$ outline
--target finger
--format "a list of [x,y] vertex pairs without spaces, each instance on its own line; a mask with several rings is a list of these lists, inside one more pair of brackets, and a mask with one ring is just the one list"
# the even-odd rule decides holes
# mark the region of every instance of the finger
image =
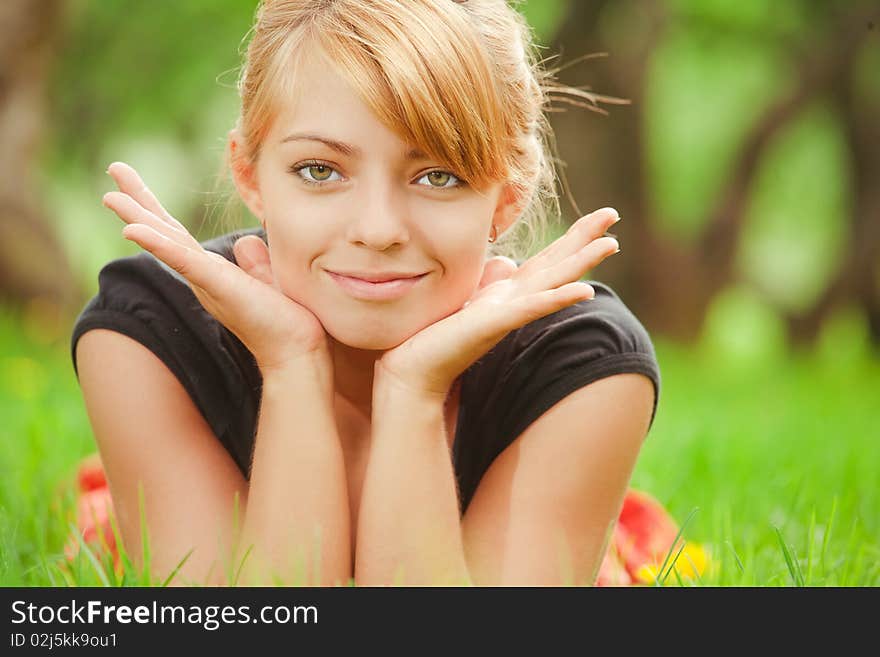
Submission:
[[506,323],[502,330],[510,331],[542,318],[576,303],[594,298],[595,290],[588,283],[581,281],[575,281],[554,289],[539,292],[521,297],[505,305],[505,313],[499,313],[499,321]]
[[473,299],[478,296],[483,289],[499,281],[510,278],[517,270],[517,266],[516,262],[509,258],[504,256],[495,256],[485,262],[481,279],[476,289],[469,300],[462,304],[464,308],[468,307]]
[[516,262],[509,258],[504,256],[495,256],[486,261],[481,279],[477,289],[482,289],[497,281],[509,278],[517,271],[517,266]]
[[248,235],[240,238],[233,244],[233,252],[238,266],[251,276],[279,290],[271,265],[268,249],[264,241],[256,235]]
[[147,186],[134,168],[123,162],[114,162],[108,167],[107,171],[115,181],[120,190],[133,198],[145,208],[177,229],[186,231],[185,227],[164,208],[153,193]]
[[522,292],[527,294],[556,289],[576,281],[608,257],[619,251],[619,243],[615,238],[603,237],[594,240],[579,250],[557,263],[534,273],[529,277],[519,280]]
[[218,281],[222,280],[224,264],[231,265],[224,257],[211,257],[216,255],[201,249],[193,249],[158,231],[154,227],[140,223],[133,223],[125,227],[122,232],[124,238],[133,241],[177,272],[191,283],[210,293],[218,287]]
[[122,220],[129,224],[142,224],[150,227],[160,234],[192,248],[201,248],[197,241],[185,230],[181,231],[173,227],[145,208],[129,195],[122,192],[107,192],[102,199],[104,205],[115,212]]
[[591,299],[595,296],[595,290],[587,282],[577,281],[565,285],[558,288],[521,296],[503,303],[483,305],[478,317],[474,318],[468,323],[466,332],[470,341],[477,335],[486,337],[474,343],[476,349],[481,355],[511,331],[579,302]]
[[520,275],[527,276],[563,260],[573,254],[578,252],[583,247],[599,237],[621,218],[615,208],[602,208],[582,217],[572,224],[564,235],[553,242],[537,254],[522,264],[519,268]]

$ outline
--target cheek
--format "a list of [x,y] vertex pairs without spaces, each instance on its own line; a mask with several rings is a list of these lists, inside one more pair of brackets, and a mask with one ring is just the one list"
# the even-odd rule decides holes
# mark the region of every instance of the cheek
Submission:
[[281,289],[288,297],[301,303],[305,301],[308,288],[309,266],[314,256],[314,248],[312,243],[302,239],[302,235],[310,235],[304,226],[300,226],[290,220],[281,222],[268,222],[267,233],[270,258],[273,274]]
[[447,241],[438,243],[436,252],[443,269],[443,279],[441,283],[444,290],[444,298],[449,302],[458,302],[458,308],[472,296],[480,280],[487,252],[478,221],[472,221],[465,231],[445,236]]
[[439,284],[443,287],[442,297],[445,305],[454,306],[454,310],[458,309],[473,295],[479,283],[482,273],[486,255],[484,249],[471,247],[458,252],[453,259],[444,263],[445,271],[442,279]]

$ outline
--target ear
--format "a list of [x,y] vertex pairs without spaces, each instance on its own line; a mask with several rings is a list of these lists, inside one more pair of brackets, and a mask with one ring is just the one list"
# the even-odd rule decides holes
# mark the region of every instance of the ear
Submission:
[[247,162],[244,156],[243,140],[241,134],[237,128],[233,128],[228,134],[227,151],[227,159],[237,191],[244,202],[253,215],[258,218],[265,230],[265,222],[263,214],[263,207],[256,176],[255,168]]
[[493,216],[492,222],[497,228],[498,235],[502,234],[514,224],[521,214],[524,209],[522,193],[513,183],[506,183],[502,187],[496,207]]

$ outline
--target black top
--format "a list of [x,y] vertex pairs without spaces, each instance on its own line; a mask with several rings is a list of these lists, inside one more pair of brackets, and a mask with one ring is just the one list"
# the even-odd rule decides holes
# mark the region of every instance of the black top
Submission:
[[[654,420],[660,389],[660,373],[653,345],[645,328],[609,286],[590,279],[596,298],[580,302],[514,330],[462,374],[460,404],[452,455],[463,514],[481,478],[495,458],[536,419],[568,394],[598,379],[623,372],[640,373],[650,378],[655,389],[651,426]],[[242,342],[203,308],[182,277],[147,251],[111,261],[99,273],[99,290],[81,312],[73,328],[70,348],[76,373],[75,348],[80,335],[93,328],[113,329],[143,343],[171,369],[246,478],[249,474],[263,380],[254,359]],[[266,241],[262,227],[236,231],[204,242],[202,246],[235,262],[231,244],[244,234],[256,234]]]

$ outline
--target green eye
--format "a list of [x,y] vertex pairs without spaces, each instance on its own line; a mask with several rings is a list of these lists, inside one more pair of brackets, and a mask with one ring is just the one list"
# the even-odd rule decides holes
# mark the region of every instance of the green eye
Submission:
[[[449,181],[452,177],[450,173],[439,171],[435,171],[428,174],[427,175],[432,185],[440,187],[445,187]],[[437,183],[436,185],[433,183]]]
[[428,179],[428,186],[437,189],[452,189],[466,186],[466,182],[462,180],[455,175],[449,172],[441,170],[437,170],[423,174],[419,180]]
[[329,167],[324,165],[311,165],[307,167],[310,175],[316,180],[321,181],[328,180],[333,170]]
[[[289,172],[294,174],[304,183],[308,185],[321,185],[327,182],[331,182],[342,179],[333,167],[319,161],[312,160],[289,167]],[[331,178],[334,174],[338,175],[336,179]]]

